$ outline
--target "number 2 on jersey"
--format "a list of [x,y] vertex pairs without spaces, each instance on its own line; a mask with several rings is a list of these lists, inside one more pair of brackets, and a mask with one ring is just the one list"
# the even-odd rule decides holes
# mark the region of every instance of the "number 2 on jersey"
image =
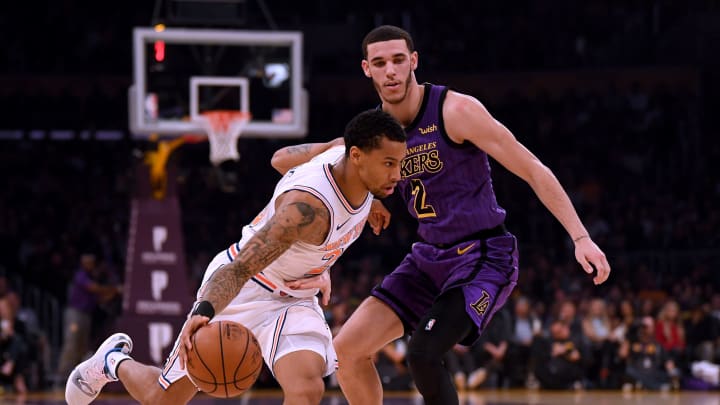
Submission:
[[308,272],[304,274],[305,277],[309,277],[316,276],[323,273],[331,267],[343,253],[344,248],[339,248],[327,252],[321,259],[326,262],[318,267],[312,269]]
[[420,179],[411,179],[412,195],[415,197],[414,202],[414,208],[418,219],[423,218],[436,217],[436,213],[434,209],[431,205],[426,204],[426,193],[424,185]]

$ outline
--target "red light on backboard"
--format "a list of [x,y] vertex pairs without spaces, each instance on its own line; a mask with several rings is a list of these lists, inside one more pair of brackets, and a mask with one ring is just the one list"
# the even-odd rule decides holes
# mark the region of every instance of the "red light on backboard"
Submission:
[[160,63],[164,61],[165,57],[165,41],[159,40],[158,40],[154,42],[154,57],[156,62]]

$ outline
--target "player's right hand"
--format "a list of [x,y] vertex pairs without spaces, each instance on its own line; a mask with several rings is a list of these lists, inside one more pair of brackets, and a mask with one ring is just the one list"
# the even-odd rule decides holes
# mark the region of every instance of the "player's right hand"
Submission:
[[197,330],[208,323],[210,319],[208,317],[200,315],[191,315],[186,321],[183,326],[179,336],[180,344],[178,348],[178,353],[180,364],[180,368],[184,371],[187,358],[187,354],[192,348],[191,338]]
[[593,282],[597,285],[601,284],[607,280],[610,274],[611,269],[606,257],[602,250],[589,237],[585,237],[575,242],[575,255],[578,262],[587,273],[593,275],[594,270],[596,273],[593,277]]

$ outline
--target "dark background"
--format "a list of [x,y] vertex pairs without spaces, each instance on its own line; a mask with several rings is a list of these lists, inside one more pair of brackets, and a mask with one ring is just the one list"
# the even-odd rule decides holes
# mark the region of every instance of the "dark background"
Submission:
[[[307,141],[324,141],[340,135],[349,117],[378,103],[371,85],[360,70],[362,36],[375,26],[387,22],[410,30],[420,55],[418,80],[446,84],[476,97],[554,172],[566,188],[595,241],[605,250],[614,269],[609,282],[595,288],[574,261],[571,241],[526,185],[493,162],[494,183],[500,204],[508,210],[507,226],[520,240],[522,273],[518,292],[531,298],[540,315],[549,313],[558,300],[601,296],[611,303],[627,297],[639,305],[649,292],[659,293],[655,309],[672,297],[687,311],[718,296],[720,253],[720,144],[717,140],[717,99],[720,88],[720,3],[713,1],[443,1],[420,5],[416,2],[344,1],[247,1],[244,6],[217,12],[143,1],[111,2],[60,0],[42,6],[31,2],[4,2],[0,7],[0,248],[0,267],[27,304],[36,308],[46,322],[45,306],[64,306],[67,284],[83,251],[95,251],[109,271],[123,278],[129,202],[138,152],[153,145],[133,139],[127,128],[127,89],[131,82],[131,28],[165,21],[170,26],[211,27],[299,30],[305,34],[306,87],[310,93],[310,126]],[[194,288],[212,255],[240,237],[241,227],[264,205],[278,177],[268,163],[273,150],[292,142],[242,139],[239,145],[243,158],[234,169],[239,177],[236,193],[222,193],[207,161],[207,145],[186,145],[176,154],[188,266]],[[400,203],[393,198],[394,222],[380,239],[367,233],[333,270],[336,300],[356,303],[368,294],[371,287],[401,260],[414,237],[414,227]],[[68,140],[48,140],[48,130],[69,130]],[[98,140],[97,130],[114,130],[116,140]],[[198,18],[199,10],[208,11],[208,18]],[[111,311],[102,318],[111,321],[116,314]]]

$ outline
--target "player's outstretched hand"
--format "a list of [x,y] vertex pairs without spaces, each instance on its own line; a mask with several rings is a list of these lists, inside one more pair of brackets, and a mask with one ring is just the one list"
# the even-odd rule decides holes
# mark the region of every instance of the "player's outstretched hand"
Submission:
[[610,274],[611,269],[605,255],[599,247],[589,237],[585,237],[575,242],[575,257],[578,262],[588,274],[593,274],[593,270],[597,270],[593,278],[594,283],[597,285],[601,284],[607,280]]
[[187,357],[187,352],[192,349],[191,337],[196,331],[209,322],[209,318],[201,315],[191,315],[186,321],[183,326],[179,336],[180,342],[178,356],[179,354],[180,366],[181,369],[185,369]]
[[329,305],[331,293],[331,279],[328,271],[326,271],[317,276],[286,282],[285,285],[292,290],[319,288],[322,295],[322,304],[325,306]]
[[373,199],[370,211],[368,218],[368,222],[372,229],[375,235],[379,235],[381,231],[389,226],[391,217],[390,213],[378,199]]

